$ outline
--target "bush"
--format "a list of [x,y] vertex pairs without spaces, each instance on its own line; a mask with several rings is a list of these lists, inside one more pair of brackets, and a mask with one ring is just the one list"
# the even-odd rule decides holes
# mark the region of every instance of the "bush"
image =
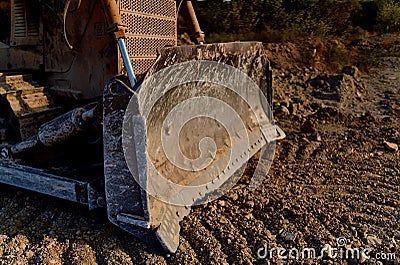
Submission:
[[225,1],[221,0],[207,0],[205,1],[193,1],[201,24],[209,39],[213,41],[254,40],[265,41],[283,41],[304,36],[308,36],[345,38],[362,28],[367,30],[394,31],[400,30],[400,2],[396,0],[306,0],[254,0],[250,1],[238,0]]
[[377,0],[376,3],[378,10],[377,15],[378,29],[388,32],[392,32],[399,31],[400,29],[400,2],[399,2],[395,0]]

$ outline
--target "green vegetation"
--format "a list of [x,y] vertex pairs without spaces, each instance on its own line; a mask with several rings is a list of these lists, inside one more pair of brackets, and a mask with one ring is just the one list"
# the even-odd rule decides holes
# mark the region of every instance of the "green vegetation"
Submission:
[[[364,72],[377,65],[379,57],[390,56],[400,56],[399,45],[386,44],[383,42],[378,45],[363,45],[362,40],[369,36],[382,33],[400,33],[400,0],[394,0],[251,0],[203,0],[201,1],[192,1],[195,6],[201,26],[206,33],[206,39],[208,43],[219,42],[244,41],[283,42],[301,43],[297,49],[297,53],[289,50],[282,60],[289,60],[303,66],[316,67],[324,67],[330,71],[340,71],[344,65],[354,65]],[[271,54],[271,63],[278,67],[281,59]]]
[[377,3],[377,19],[381,28],[381,30],[390,31],[399,31],[400,29],[400,2],[397,0],[378,0]]
[[400,1],[396,0],[306,0],[254,0],[250,1],[244,0],[233,0],[229,1],[217,0],[207,0],[205,1],[194,1],[201,24],[207,34],[208,42],[215,42],[241,40],[255,40],[267,42],[285,41],[309,36],[326,37],[333,37],[341,39],[347,39],[351,36],[356,36],[364,31],[395,32],[400,30]]

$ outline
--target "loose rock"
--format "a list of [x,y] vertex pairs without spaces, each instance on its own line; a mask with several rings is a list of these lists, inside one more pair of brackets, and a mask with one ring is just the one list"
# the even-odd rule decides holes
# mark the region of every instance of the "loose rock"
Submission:
[[386,141],[384,141],[385,148],[389,151],[396,152],[400,149],[399,148],[397,144]]
[[302,125],[300,129],[302,131],[300,132],[307,133],[313,133],[317,132],[317,129],[315,125],[312,121],[308,120],[306,120]]

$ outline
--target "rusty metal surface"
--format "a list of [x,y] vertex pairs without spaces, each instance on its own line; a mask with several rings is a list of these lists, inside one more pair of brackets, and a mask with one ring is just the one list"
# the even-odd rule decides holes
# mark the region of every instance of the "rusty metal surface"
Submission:
[[[62,28],[55,26],[54,18],[50,15],[44,16],[44,52],[45,60],[44,64],[46,75],[46,83],[51,87],[51,91],[59,96],[77,99],[84,99],[93,98],[101,96],[103,87],[110,78],[118,73],[118,56],[117,45],[114,40],[107,31],[108,26],[106,20],[105,14],[100,1],[94,1],[82,0],[79,8],[74,12],[68,12],[66,23],[67,32],[74,49],[70,50],[66,45],[63,36]],[[63,10],[58,10],[58,16],[62,15]]]

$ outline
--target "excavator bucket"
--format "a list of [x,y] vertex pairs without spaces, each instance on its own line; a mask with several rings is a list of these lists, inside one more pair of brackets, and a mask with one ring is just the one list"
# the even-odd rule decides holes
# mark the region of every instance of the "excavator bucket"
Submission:
[[117,78],[112,79],[105,88],[103,101],[104,111],[104,160],[105,186],[107,210],[110,221],[116,225],[155,246],[161,247],[169,252],[175,252],[179,244],[179,223],[190,211],[191,206],[206,203],[224,194],[239,180],[249,159],[261,151],[256,172],[250,184],[253,189],[257,187],[267,173],[273,157],[276,140],[284,137],[284,133],[275,125],[269,104],[272,98],[271,73],[269,63],[261,43],[251,42],[247,43],[235,42],[236,43],[170,47],[160,49],[158,57],[142,82],[136,86],[134,91]]

